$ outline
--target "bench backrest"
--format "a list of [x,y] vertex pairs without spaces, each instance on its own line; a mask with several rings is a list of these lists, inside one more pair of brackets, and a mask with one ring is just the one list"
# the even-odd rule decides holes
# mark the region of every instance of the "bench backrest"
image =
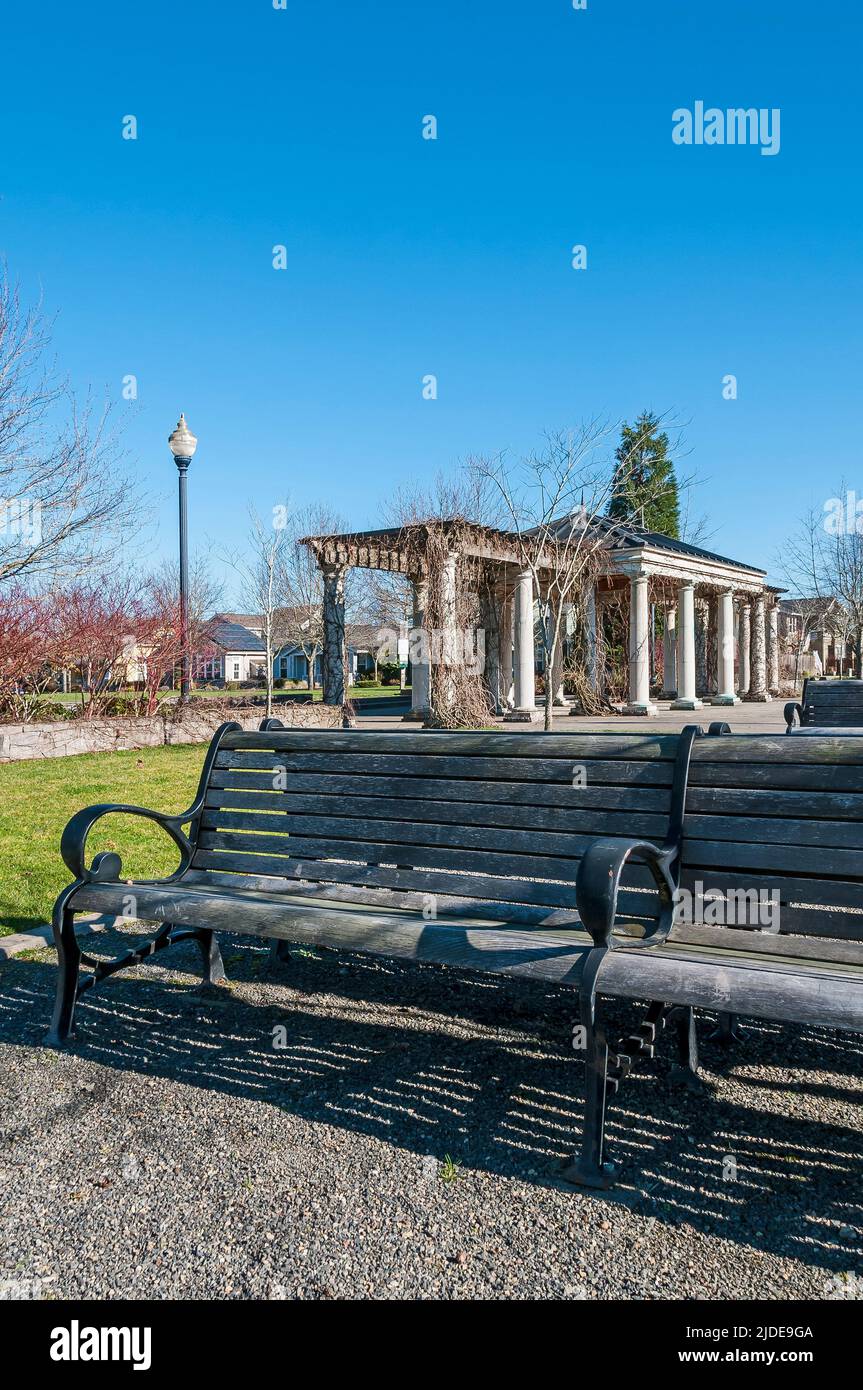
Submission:
[[863,680],[847,679],[828,680],[807,679],[804,684],[801,701],[802,713],[801,724],[823,727],[863,726]]
[[[687,790],[680,886],[690,894],[710,892],[726,905],[703,916],[730,925],[770,930],[775,923],[764,920],[751,894],[778,894],[780,933],[863,942],[863,738],[824,735],[790,739],[784,736],[722,734],[697,740],[693,745]],[[729,921],[729,912],[745,909],[744,920]]]
[[[599,836],[641,836],[661,842],[667,833],[678,736],[674,734],[511,734],[504,732],[335,732],[290,730],[226,734],[211,771],[193,868],[213,875],[236,874],[306,883],[343,884],[551,908],[574,909],[577,865],[586,847]],[[623,893],[621,912],[652,918],[656,909],[656,894]],[[630,890],[653,883],[643,866],[632,865],[624,883]]]

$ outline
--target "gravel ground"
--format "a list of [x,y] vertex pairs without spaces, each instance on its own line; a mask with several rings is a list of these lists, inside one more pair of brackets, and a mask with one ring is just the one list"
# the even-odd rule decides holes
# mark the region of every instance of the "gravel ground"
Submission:
[[[860,1127],[863,1040],[824,1031],[750,1023],[744,1042],[728,1054],[706,1041],[701,1054],[712,1095],[696,1096],[669,1087],[670,1035],[612,1103],[610,1141],[625,1165],[623,1181],[611,1194],[585,1195],[559,1181],[557,1169],[580,1129],[581,1066],[567,1045],[574,1005],[566,992],[369,958],[297,951],[288,965],[270,966],[266,943],[238,937],[222,941],[231,987],[214,991],[196,987],[191,947],[109,981],[80,1008],[79,1040],[62,1054],[39,1045],[50,1014],[55,970],[51,951],[0,965],[0,1295],[7,1297],[136,1298],[312,1298],[825,1299],[863,1296]],[[631,1030],[637,1010],[618,1004],[606,1016],[620,1033]],[[113,954],[121,938],[107,932],[91,950]]]

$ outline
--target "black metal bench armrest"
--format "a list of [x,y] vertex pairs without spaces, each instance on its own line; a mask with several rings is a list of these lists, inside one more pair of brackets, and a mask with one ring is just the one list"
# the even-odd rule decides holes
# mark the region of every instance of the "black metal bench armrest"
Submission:
[[611,947],[614,941],[613,934],[621,876],[626,863],[633,857],[646,863],[656,883],[660,900],[660,913],[656,924],[641,939],[626,938],[627,947],[660,944],[667,939],[674,919],[676,884],[672,871],[672,864],[677,855],[677,847],[660,847],[647,840],[626,839],[599,839],[590,846],[580,862],[576,884],[576,900],[581,920],[593,939],[595,946]]
[[85,808],[73,815],[62,833],[60,848],[62,858],[75,877],[82,880],[115,880],[119,878],[122,862],[119,855],[113,852],[104,852],[97,854],[88,870],[85,861],[86,840],[93,825],[104,816],[111,813],[117,813],[141,816],[154,821],[163,827],[181,851],[180,872],[189,867],[194,846],[182,829],[182,825],[193,818],[194,809],[177,816],[169,816],[156,811],[125,804],[104,803]]
[[[689,771],[693,742],[703,735],[699,726],[687,725],[680,731],[673,775],[667,832],[662,846],[641,839],[601,838],[590,845],[580,863],[576,883],[576,900],[580,916],[596,947],[607,949],[612,946],[618,895],[623,868],[632,856],[646,863],[655,881],[660,900],[660,912],[656,922],[641,939],[627,938],[627,946],[647,946],[660,944],[667,939],[674,920]],[[718,735],[726,726],[718,723],[711,726],[711,733]]]
[[799,702],[787,702],[784,708],[784,716],[787,727],[786,732],[794,727],[795,721],[802,725],[804,717],[803,707]]
[[[89,869],[85,865],[86,841],[92,826],[105,815],[112,813],[137,815],[154,821],[164,829],[180,850],[181,862],[171,879],[183,874],[191,863],[200,818],[212,769],[222,740],[226,733],[241,730],[241,725],[234,720],[220,726],[215,732],[206,756],[194,802],[187,811],[174,815],[132,805],[109,803],[98,804],[84,809],[72,816],[62,833],[60,849],[63,861],[79,881],[117,881],[123,868],[120,856],[113,852],[103,852],[96,855]],[[181,828],[187,824],[191,825],[188,836]]]

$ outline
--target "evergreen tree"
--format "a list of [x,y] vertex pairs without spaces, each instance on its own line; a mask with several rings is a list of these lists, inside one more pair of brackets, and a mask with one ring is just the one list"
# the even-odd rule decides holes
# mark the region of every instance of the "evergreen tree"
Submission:
[[668,434],[660,430],[658,417],[650,411],[643,411],[633,425],[624,424],[616,454],[617,463],[608,515],[622,521],[630,521],[673,538],[678,538],[680,525],[678,493],[673,461],[668,455]]

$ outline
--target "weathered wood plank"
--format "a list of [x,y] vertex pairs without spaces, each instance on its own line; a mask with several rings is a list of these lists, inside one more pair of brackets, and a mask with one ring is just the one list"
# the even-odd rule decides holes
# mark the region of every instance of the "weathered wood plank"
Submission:
[[[258,829],[258,818],[266,812],[266,827],[278,830],[286,827],[286,821],[300,831],[309,818],[325,820],[334,816],[414,825],[429,822],[467,826],[572,832],[593,837],[604,835],[632,835],[663,839],[669,816],[590,809],[573,810],[557,807],[525,806],[423,799],[393,801],[352,795],[325,796],[310,794],[288,795],[284,792],[240,792],[219,790],[210,792],[206,799],[206,823],[210,829],[220,824]],[[233,812],[231,820],[226,818],[226,812]],[[854,833],[861,838],[859,830],[853,826]],[[275,817],[283,818],[280,825]]]
[[248,753],[221,752],[216,759],[216,772],[252,770],[268,772],[283,768],[289,773],[344,774],[357,778],[374,775],[392,777],[435,777],[444,779],[555,783],[572,786],[575,766],[583,769],[587,785],[607,783],[628,785],[637,782],[661,787],[672,785],[673,763],[667,759],[654,758],[645,760],[593,758],[549,757],[532,759],[476,756],[471,758],[453,758],[429,754],[423,757],[407,754],[383,753],[279,751],[279,757],[270,752],[255,751]]
[[551,758],[579,758],[591,756],[607,759],[626,758],[675,758],[678,738],[676,734],[623,734],[599,732],[584,734],[539,733],[515,734],[494,731],[456,732],[423,731],[419,732],[328,731],[308,729],[289,729],[282,731],[228,733],[220,746],[225,749],[256,749],[374,753],[403,755],[469,757],[478,753],[486,757]]
[[823,791],[787,791],[763,788],[704,787],[690,786],[687,791],[686,806],[688,814],[741,815],[775,818],[781,826],[785,818],[804,818],[810,815],[816,820],[863,820],[863,789],[860,793]]
[[794,878],[755,872],[731,872],[724,868],[694,867],[684,865],[681,872],[681,886],[693,894],[753,891],[777,895],[780,906],[780,931],[803,935],[823,935],[846,939],[863,939],[863,885],[852,881],[806,878]]
[[[704,763],[691,766],[688,788],[719,788],[810,791],[814,794],[824,792],[859,793],[863,787],[863,779],[859,765],[831,766],[809,765],[803,762],[789,765],[778,765],[767,761],[763,763]],[[808,743],[805,739],[795,740],[784,734],[786,742]]]
[[749,956],[793,958],[818,962],[854,965],[863,968],[863,940],[847,941],[794,937],[742,930],[737,928],[682,923],[674,927],[671,940],[676,943],[715,947],[729,951],[741,952]]
[[863,822],[789,818],[742,813],[737,815],[702,814],[686,814],[686,835],[693,839],[762,843],[769,846],[800,846],[832,848],[863,849]]
[[[285,903],[245,906],[241,914],[233,896],[162,890],[142,902],[141,914],[154,921],[169,921],[288,940],[304,944],[377,954],[414,961],[428,961],[457,968],[547,980],[578,988],[588,947],[583,932],[526,932],[497,923],[453,926],[403,919],[380,908],[347,912],[344,907],[322,907],[303,902],[289,908]],[[613,949],[603,964],[601,992],[607,995],[653,999],[794,1022],[810,1022],[863,1031],[863,973],[848,965],[820,969],[814,962],[743,961],[740,953],[682,944],[650,950]],[[102,910],[110,896],[98,890],[123,886],[95,884],[82,891],[81,903]]]
[[[563,877],[574,872],[570,865],[598,838],[596,834],[526,830],[424,821],[416,822],[364,819],[353,817],[320,816],[306,812],[269,814],[217,810],[204,812],[202,824],[207,832],[221,834],[223,830],[242,833],[226,835],[238,847],[257,853],[256,846],[274,853],[295,853],[291,847],[296,840],[317,840],[343,846],[347,842],[366,853],[371,847],[379,858],[380,848],[406,845],[450,848],[454,851],[488,851],[528,857],[543,856],[550,862],[556,856],[556,876]],[[523,869],[526,874],[533,874],[533,868],[525,859]]]
[[[386,844],[292,837],[290,858],[283,853],[288,842],[272,837],[255,837],[256,843],[254,851],[249,837],[229,832],[218,833],[204,830],[201,834],[199,851],[194,860],[194,867],[201,867],[200,852],[207,850],[233,851],[244,856],[252,872],[276,875],[287,874],[292,860],[302,861],[304,867],[300,877],[313,878],[319,871],[322,861],[333,859],[352,860],[359,864],[383,864],[406,868],[450,870],[464,874],[484,873],[501,878],[545,879],[574,887],[577,866],[566,861],[538,856],[510,855],[488,851]],[[650,873],[641,866],[633,866],[633,872],[625,877],[627,886],[650,888]],[[277,849],[265,844],[267,840],[276,841]]]
[[695,740],[692,750],[692,766],[714,763],[754,764],[763,763],[782,765],[791,763],[836,766],[863,765],[863,739],[843,738],[826,734],[821,738],[794,740],[784,733],[775,735],[731,734]]
[[219,790],[271,792],[278,781],[281,796],[317,795],[336,796],[359,796],[397,801],[427,799],[512,805],[629,810],[667,815],[670,804],[670,788],[623,784],[603,785],[601,781],[590,780],[591,769],[585,767],[586,785],[573,785],[571,768],[569,783],[546,783],[536,780],[524,782],[412,777],[359,776],[348,774],[288,772],[287,777],[272,766],[265,770],[217,769],[210,780],[210,796],[216,795]]
[[863,852],[833,848],[702,840],[690,838],[684,833],[683,862],[690,868],[697,866],[720,868],[730,871],[747,870],[761,870],[765,873],[786,873],[818,877],[829,875],[860,880],[863,875]]
[[[501,903],[526,904],[551,909],[576,910],[575,883],[510,878],[474,872],[468,874],[442,870],[409,869],[323,860],[287,860],[279,871],[279,878],[271,877],[268,882],[282,881],[287,884],[303,882],[341,884],[350,887],[373,887],[438,896],[443,899],[458,895]],[[261,878],[259,857],[201,849],[194,860],[199,869],[209,873],[242,873],[255,879]],[[656,917],[658,909],[655,889],[647,885],[642,888],[623,888],[618,899],[620,913],[629,916]]]

